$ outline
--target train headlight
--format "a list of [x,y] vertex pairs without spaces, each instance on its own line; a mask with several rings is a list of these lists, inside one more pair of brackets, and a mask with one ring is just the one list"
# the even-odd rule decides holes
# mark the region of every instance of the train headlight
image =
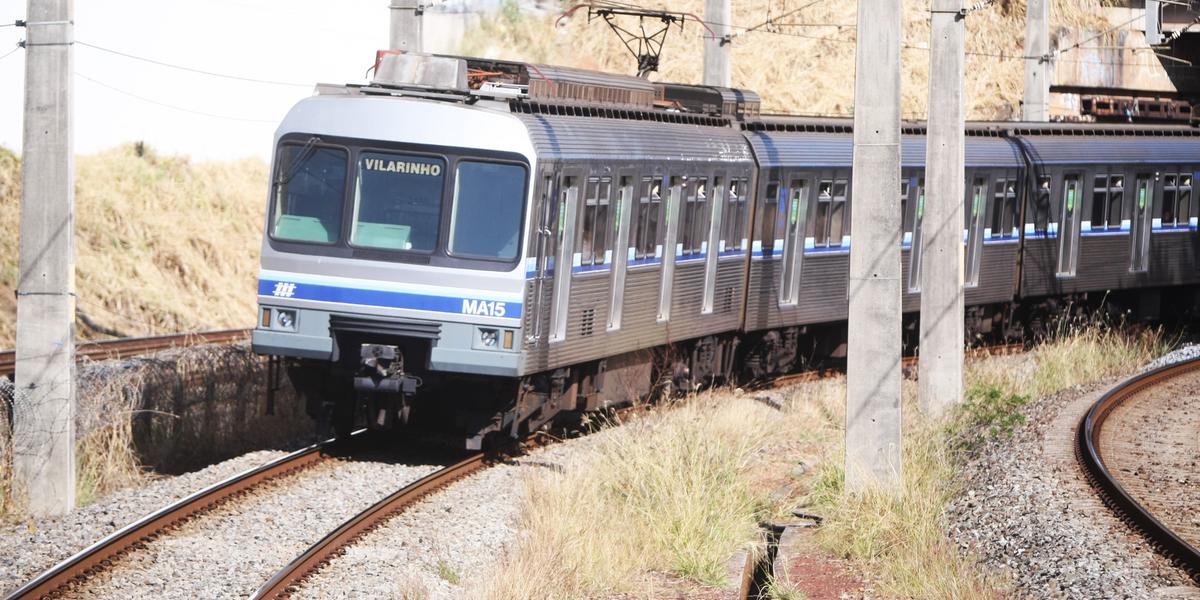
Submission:
[[498,345],[499,334],[498,330],[483,328],[479,330],[480,341],[483,346],[489,348],[494,348]]
[[280,328],[288,330],[294,330],[296,323],[296,316],[295,311],[289,310],[276,310],[276,322]]

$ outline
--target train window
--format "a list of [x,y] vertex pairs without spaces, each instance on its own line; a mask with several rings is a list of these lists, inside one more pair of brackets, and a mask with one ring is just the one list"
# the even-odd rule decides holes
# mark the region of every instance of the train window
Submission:
[[744,250],[743,242],[745,238],[745,223],[748,198],[746,196],[747,182],[743,179],[732,179],[730,183],[727,194],[727,205],[723,223],[724,231],[722,238],[725,242],[725,250]]
[[992,219],[991,224],[992,236],[1009,237],[1016,235],[1015,230],[1018,218],[1017,195],[1016,191],[1017,181],[1011,178],[999,178],[994,182],[993,193]]
[[814,230],[815,247],[836,247],[842,245],[843,236],[849,234],[849,223],[845,219],[846,190],[847,186],[845,179],[827,179],[820,182],[818,190],[816,220]]
[[1048,175],[1043,175],[1038,177],[1037,190],[1033,210],[1035,231],[1042,233],[1046,233],[1049,227],[1050,211],[1051,184],[1052,178]]
[[303,146],[288,144],[280,147],[274,193],[274,209],[271,235],[277,239],[303,242],[334,243],[340,238],[341,220],[347,173],[348,153],[342,149],[313,146],[311,142]]
[[[371,152],[361,152],[358,161],[358,175],[355,189],[351,243],[358,246],[396,250],[431,252],[437,245],[441,211],[444,176],[444,160],[429,157]],[[516,212],[520,212],[522,195],[520,189],[515,193]],[[466,201],[472,206],[486,205],[485,201],[471,198]],[[481,193],[473,184],[469,193],[476,197]],[[507,167],[521,172],[519,179],[523,183],[523,169],[519,167]]]
[[770,250],[774,249],[776,218],[778,213],[779,193],[779,182],[773,181],[766,186],[764,194],[764,213],[759,237],[764,250]]
[[658,178],[650,177],[643,177],[637,212],[637,226],[635,234],[636,257],[640,259],[649,256],[654,256],[661,205],[661,182]]
[[448,252],[453,255],[492,259],[511,260],[517,257],[526,177],[524,166],[483,162],[463,161],[457,165],[449,237]]
[[684,255],[696,255],[700,253],[705,241],[709,222],[708,201],[709,190],[706,179],[698,179],[687,196],[687,202],[684,226],[681,237],[681,241]]
[[607,248],[608,218],[610,204],[611,178],[589,178],[587,185],[583,218],[583,226],[580,232],[577,246],[580,250],[581,256],[581,264],[585,266],[594,265],[601,265],[605,263],[605,252]]
[[1103,229],[1119,229],[1121,225],[1124,175],[1107,175],[1101,174],[1094,177],[1091,219],[1090,229],[1094,230]]
[[1192,175],[1184,173],[1168,174],[1164,176],[1162,211],[1161,224],[1166,227],[1185,226],[1189,224],[1190,218],[1190,208],[1192,189]]
[[906,178],[900,180],[900,215],[902,232],[906,232],[911,231],[911,224],[908,218],[907,212],[909,189],[910,182]]

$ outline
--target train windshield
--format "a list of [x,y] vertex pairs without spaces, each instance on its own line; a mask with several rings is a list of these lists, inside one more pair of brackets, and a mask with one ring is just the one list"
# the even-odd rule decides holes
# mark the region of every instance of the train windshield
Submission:
[[307,144],[282,146],[279,151],[279,166],[274,187],[274,205],[272,231],[274,237],[285,240],[329,244],[336,242],[340,232],[343,199],[345,191],[347,152],[341,149],[315,146],[316,137]]
[[521,219],[526,170],[518,165],[469,161],[461,161],[457,166],[448,248],[451,255],[508,260],[516,258]]
[[354,214],[351,232],[351,245],[393,250],[406,250],[431,253],[437,246],[444,175],[444,161],[436,158],[387,153],[361,152],[357,162],[357,174],[354,197]]

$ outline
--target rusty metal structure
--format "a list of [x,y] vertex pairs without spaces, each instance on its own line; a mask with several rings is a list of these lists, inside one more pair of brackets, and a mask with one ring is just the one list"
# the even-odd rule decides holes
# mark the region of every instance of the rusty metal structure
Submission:
[[[250,330],[234,329],[192,333],[187,333],[156,336],[127,338],[81,343],[76,346],[76,361],[86,358],[92,360],[100,360],[124,358],[175,348],[204,344],[223,344],[246,340],[250,335]],[[15,351],[0,352],[0,376],[8,376],[13,374],[16,360]]]

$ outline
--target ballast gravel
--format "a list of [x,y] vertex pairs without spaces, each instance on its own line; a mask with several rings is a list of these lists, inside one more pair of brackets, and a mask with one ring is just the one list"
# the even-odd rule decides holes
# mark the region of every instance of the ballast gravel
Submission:
[[201,489],[241,472],[285,455],[280,451],[258,451],[215,464],[196,472],[153,480],[146,485],[120,490],[61,517],[39,520],[0,528],[0,545],[3,549],[0,565],[0,595],[10,593],[39,574],[105,536],[146,515]]
[[1159,556],[1133,531],[1122,524],[1096,496],[1076,462],[1072,443],[1076,424],[1099,397],[1120,380],[1110,380],[1099,384],[1074,388],[1033,402],[1022,410],[1028,421],[1011,438],[992,441],[961,472],[962,493],[948,508],[949,535],[964,552],[977,556],[986,567],[1007,575],[1019,596],[1036,598],[1145,599],[1176,597],[1181,586],[1190,586],[1190,579]]
[[1187,344],[1168,353],[1148,364],[1144,370],[1148,371],[1169,365],[1189,360],[1200,357],[1200,344]]
[[517,521],[523,498],[524,482],[529,475],[543,469],[562,470],[572,463],[572,459],[605,436],[605,431],[533,451],[510,462],[493,466],[432,495],[374,530],[308,580],[293,599],[418,598],[426,600],[471,598],[477,595],[476,587],[501,557],[505,549],[518,536]]
[[123,560],[120,565],[88,581],[83,592],[69,597],[90,598],[247,598],[277,570],[346,520],[394,490],[440,467],[433,465],[398,464],[384,460],[358,459],[330,461],[254,489],[247,497],[223,505],[201,517],[193,519]]

